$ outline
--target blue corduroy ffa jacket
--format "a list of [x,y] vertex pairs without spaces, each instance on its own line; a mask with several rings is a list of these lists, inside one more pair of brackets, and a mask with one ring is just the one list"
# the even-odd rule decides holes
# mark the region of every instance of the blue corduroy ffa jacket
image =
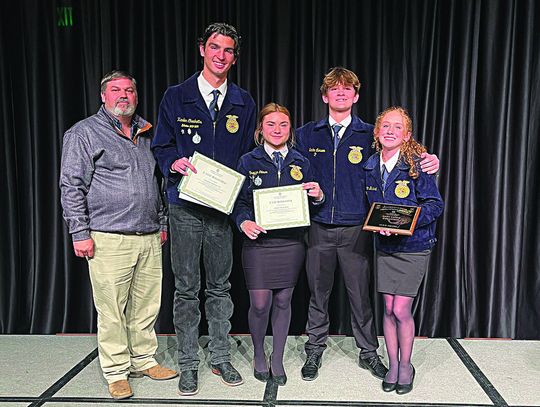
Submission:
[[402,252],[417,252],[430,249],[434,246],[437,240],[435,235],[437,218],[442,214],[444,206],[443,200],[437,188],[435,175],[430,175],[419,170],[419,176],[415,179],[409,176],[409,166],[400,158],[388,177],[384,191],[382,189],[382,182],[380,168],[380,154],[374,154],[364,165],[366,179],[365,184],[365,192],[370,205],[374,202],[379,202],[422,207],[420,212],[414,232],[412,236],[383,236],[375,233],[377,249],[387,253]]
[[[279,177],[276,167],[266,152],[263,146],[258,146],[251,152],[242,156],[238,165],[237,171],[246,176],[242,189],[236,202],[234,210],[232,214],[232,218],[239,229],[242,222],[249,220],[255,221],[253,202],[253,191],[257,189],[300,184],[307,182],[313,181],[309,160],[307,159],[296,150],[291,148],[284,159],[283,168]],[[259,235],[259,238],[279,237],[284,238],[301,238],[305,228],[290,228],[290,229],[269,230],[267,235],[263,234]],[[318,206],[311,205],[311,209],[317,210]],[[312,203],[312,198],[308,197]],[[298,179],[293,178],[293,173],[296,178]]]
[[373,126],[364,122],[358,117],[353,115],[352,120],[340,141],[335,156],[334,152],[334,143],[331,129],[327,118],[318,122],[311,122],[298,129],[296,135],[298,150],[310,161],[315,181],[319,182],[321,188],[325,195],[325,201],[312,216],[312,220],[323,224],[340,225],[359,225],[363,224],[368,208],[365,193],[364,183],[365,181],[363,165],[373,153]]
[[167,196],[170,203],[184,206],[187,202],[179,199],[177,190],[178,184],[182,176],[177,173],[171,173],[170,168],[173,162],[182,157],[190,157],[196,151],[231,168],[236,168],[239,158],[252,149],[255,124],[255,105],[251,96],[245,91],[233,83],[228,83],[227,91],[216,121],[215,126],[202,96],[199,90],[197,80],[198,72],[184,82],[178,85],[169,87],[165,93],[159,108],[158,122],[152,144],[152,149],[161,170],[167,181]]

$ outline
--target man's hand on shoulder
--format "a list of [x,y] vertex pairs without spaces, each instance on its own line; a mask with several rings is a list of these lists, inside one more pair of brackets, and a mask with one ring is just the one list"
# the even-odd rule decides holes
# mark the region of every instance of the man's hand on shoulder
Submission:
[[421,155],[421,161],[420,163],[422,171],[428,173],[428,174],[432,174],[436,173],[439,169],[439,160],[438,158],[435,154],[423,153]]
[[92,239],[90,238],[91,239],[87,239],[78,241],[74,241],[73,244],[74,251],[76,256],[80,257],[84,257],[91,258],[94,256],[94,243]]

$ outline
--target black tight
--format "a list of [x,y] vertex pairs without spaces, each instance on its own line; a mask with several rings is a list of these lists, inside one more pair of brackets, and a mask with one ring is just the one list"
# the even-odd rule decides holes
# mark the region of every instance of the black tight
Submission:
[[250,300],[250,308],[248,314],[248,318],[249,326],[254,348],[254,366],[257,371],[261,372],[268,371],[268,367],[264,350],[264,342],[271,310],[271,319],[273,339],[272,364],[272,372],[277,375],[284,375],[283,358],[285,345],[289,329],[291,314],[291,300],[294,288],[290,288],[278,289],[274,290],[266,289],[261,289],[249,290]]
[[389,360],[389,370],[386,376],[385,381],[389,383],[396,383],[407,384],[411,383],[412,367],[410,363],[413,346],[415,330],[415,323],[412,314],[412,305],[415,298],[397,295],[383,294],[385,306],[385,311],[383,319],[383,325],[385,341]]

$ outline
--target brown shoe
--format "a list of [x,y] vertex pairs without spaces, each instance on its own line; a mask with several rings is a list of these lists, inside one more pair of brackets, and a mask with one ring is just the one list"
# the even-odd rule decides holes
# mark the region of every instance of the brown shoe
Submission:
[[130,375],[132,377],[139,378],[137,377],[147,376],[155,380],[166,380],[171,379],[178,376],[178,373],[172,369],[166,368],[158,364],[148,369],[140,371],[131,372]]
[[108,386],[109,392],[112,398],[118,400],[128,398],[133,396],[133,392],[127,380],[123,379],[125,380],[120,380],[109,384]]

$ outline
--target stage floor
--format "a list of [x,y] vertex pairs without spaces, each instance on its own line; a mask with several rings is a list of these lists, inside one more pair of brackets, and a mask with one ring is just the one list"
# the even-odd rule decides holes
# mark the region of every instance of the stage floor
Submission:
[[[177,391],[178,379],[160,382],[148,378],[130,379],[135,397],[122,401],[113,401],[109,396],[106,383],[101,374],[98,361],[95,336],[35,336],[1,335],[0,340],[0,406],[112,406],[119,403],[130,403],[142,406],[170,405],[227,406],[378,406],[540,406],[540,341],[457,339],[438,339],[416,338],[413,356],[416,373],[413,392],[402,396],[381,391],[381,382],[357,365],[358,352],[351,337],[330,337],[317,380],[310,382],[303,381],[300,376],[300,369],[304,361],[303,347],[306,336],[288,337],[285,365],[289,382],[283,387],[257,381],[252,374],[252,346],[250,336],[231,336],[233,362],[244,377],[244,384],[237,387],[227,387],[208,369],[208,337],[200,338],[201,365],[199,371],[199,394],[189,397],[179,396]],[[158,361],[168,367],[176,368],[176,341],[174,336],[159,336]],[[380,337],[380,354],[385,356],[384,341]],[[271,337],[267,337],[267,348],[271,348]]]

